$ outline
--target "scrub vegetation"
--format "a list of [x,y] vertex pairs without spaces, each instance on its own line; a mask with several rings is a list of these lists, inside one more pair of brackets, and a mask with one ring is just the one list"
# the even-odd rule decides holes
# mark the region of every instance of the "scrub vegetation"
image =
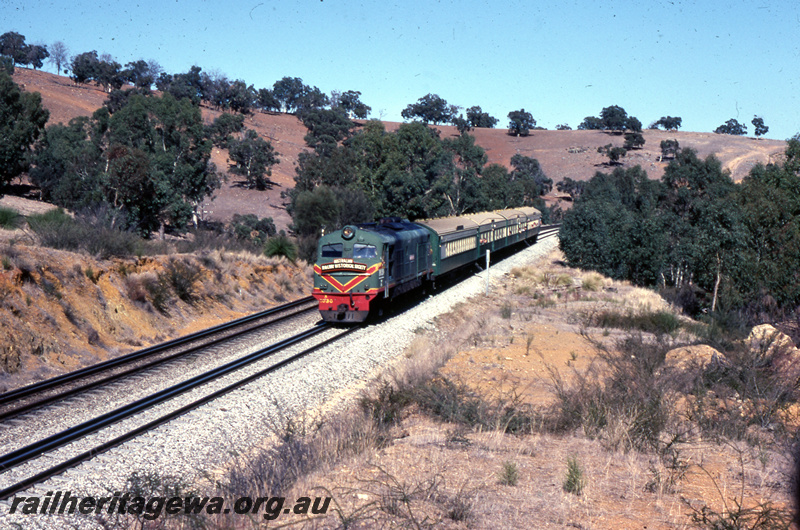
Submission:
[[588,182],[572,208],[565,215],[560,235],[560,244],[569,264],[644,286],[656,287],[690,316],[714,323],[731,331],[764,322],[794,322],[799,318],[800,296],[798,271],[800,267],[800,207],[800,135],[788,141],[782,161],[766,165],[756,165],[740,183],[735,183],[713,155],[702,161],[692,149],[679,149],[660,180],[651,180],[641,168],[617,169],[612,174],[598,173]]
[[[269,450],[239,457],[229,471],[212,477],[218,493],[283,491],[288,497],[313,493],[332,497],[331,509],[325,518],[290,516],[280,522],[323,528],[391,526],[468,528],[523,527],[535,518],[538,528],[647,526],[657,528],[789,528],[791,504],[788,476],[797,421],[798,365],[800,354],[785,337],[767,329],[755,329],[749,339],[718,344],[705,324],[690,320],[652,291],[565,266],[557,253],[542,265],[517,268],[487,299],[474,299],[437,320],[437,331],[420,330],[405,355],[352,400],[357,403],[334,415],[288,418],[266,429],[273,441]],[[630,316],[659,320],[669,313],[679,326],[631,325]],[[202,522],[210,528],[226,528],[243,520],[217,515]],[[501,314],[504,300],[516,308],[510,317]],[[599,324],[590,315],[619,313]],[[553,305],[541,306],[538,300],[552,296]],[[207,486],[203,480],[192,487],[202,492]],[[566,278],[560,282],[541,281],[545,278]]]

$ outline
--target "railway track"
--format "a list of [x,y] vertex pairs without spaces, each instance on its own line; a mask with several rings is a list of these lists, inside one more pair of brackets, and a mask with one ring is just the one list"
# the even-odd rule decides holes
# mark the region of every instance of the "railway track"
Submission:
[[557,235],[561,227],[561,223],[555,223],[557,224],[544,225],[541,227],[537,241],[540,240]]
[[181,337],[144,349],[56,377],[0,394],[0,422],[14,417],[42,406],[62,400],[145,370],[188,355],[215,344],[277,323],[306,312],[316,311],[317,304],[311,296]]
[[[356,327],[345,330],[303,349],[281,357],[264,368],[260,365],[223,387],[205,391],[200,396],[192,395],[171,407],[171,400],[197,390],[212,381],[250,365],[267,359],[289,348],[295,347],[333,328],[321,323],[301,333],[125,405],[0,456],[0,502],[41,482],[178,417],[238,388],[278,370],[318,349],[341,339],[360,328]],[[288,317],[279,312],[287,310],[287,305],[264,312],[116,359],[97,366],[0,395],[0,420],[13,417],[38,406],[80,393],[146,368],[195,351],[216,341],[223,340]],[[317,310],[313,298],[298,301],[293,314]],[[546,239],[557,234],[561,224],[542,226],[539,239]],[[119,422],[138,420],[138,425],[124,428],[124,433],[111,432],[103,438],[106,428],[116,424],[116,431],[123,430]],[[172,410],[152,412],[146,416],[147,411],[162,404]],[[269,323],[254,324],[269,314]],[[82,446],[71,445],[79,440]]]
[[[326,324],[319,324],[298,334],[256,351],[199,375],[70,428],[0,456],[0,480],[10,472],[18,470],[43,455],[47,455],[47,460],[58,459],[52,452],[100,431],[105,428],[201,387],[206,384],[250,365],[269,358],[289,348],[295,347],[325,332],[336,328]],[[272,373],[320,348],[339,340],[361,328],[353,327],[339,332],[235,381],[220,389],[204,394],[157,417],[68,457],[53,465],[48,464],[43,470],[40,466],[31,472],[23,471],[24,477],[7,482],[0,491],[0,500],[6,500],[13,495],[94,457],[135,437],[268,374]]]

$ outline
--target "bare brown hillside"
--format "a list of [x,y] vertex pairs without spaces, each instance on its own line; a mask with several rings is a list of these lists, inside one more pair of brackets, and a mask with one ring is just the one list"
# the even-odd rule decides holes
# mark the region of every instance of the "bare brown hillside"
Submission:
[[[537,130],[525,138],[510,137],[504,129],[477,129],[472,132],[478,144],[486,150],[490,162],[508,166],[511,157],[518,153],[538,159],[547,175],[556,182],[568,177],[578,180],[587,180],[597,171],[610,171],[604,163],[607,159],[596,148],[610,143],[622,146],[623,136],[599,131],[563,131]],[[207,201],[204,208],[209,218],[226,221],[235,213],[252,213],[262,216],[271,216],[281,229],[291,222],[284,208],[280,193],[292,187],[298,153],[305,149],[304,136],[307,130],[294,115],[257,113],[246,118],[245,125],[270,140],[280,155],[280,162],[273,170],[272,180],[277,184],[273,189],[262,192],[242,188],[240,178],[231,175],[212,200]],[[692,147],[702,157],[715,154],[736,180],[741,180],[755,164],[773,161],[782,154],[786,142],[705,133],[646,130],[644,134],[646,142],[643,149],[630,152],[622,164],[627,167],[641,165],[653,179],[662,176],[666,164],[660,161],[660,141],[669,138],[677,139],[681,147]],[[50,123],[66,122],[77,116],[88,115],[103,104],[106,94],[98,87],[91,85],[76,85],[67,77],[19,68],[14,75],[15,81],[27,90],[41,92],[44,106],[51,112]],[[215,149],[212,158],[218,169],[224,172],[228,167],[226,151]],[[219,111],[203,107],[203,116],[209,123],[219,115]],[[454,126],[438,126],[443,136],[458,135]],[[400,123],[386,122],[387,131],[396,130]]]

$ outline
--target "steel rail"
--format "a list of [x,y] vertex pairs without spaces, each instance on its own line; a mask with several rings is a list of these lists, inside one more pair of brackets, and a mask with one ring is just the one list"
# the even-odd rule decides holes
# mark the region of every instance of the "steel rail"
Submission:
[[[244,334],[249,333],[260,327],[273,324],[300,314],[298,311],[277,318],[257,327],[239,330],[234,333],[208,343],[199,344],[165,357],[159,358],[142,365],[136,366],[103,378],[30,402],[11,409],[0,412],[0,422],[28,411],[92,389],[122,378],[190,354],[219,343]],[[41,393],[50,389],[44,389],[24,397]],[[312,306],[306,310],[315,310],[317,306]],[[269,316],[261,313],[261,317]]]
[[[295,354],[273,365],[212,393],[115,438],[60,463],[10,486],[0,490],[0,501],[6,500],[16,493],[32,486],[96,456],[139,435],[180,416],[240,387],[279,369],[322,347],[341,339],[364,326],[357,326],[348,329],[340,334]],[[273,346],[255,353],[269,354],[265,353],[275,347]],[[323,329],[330,329],[329,325],[316,326]]]
[[319,324],[306,331],[213,369],[123,406],[24,447],[20,448],[0,457],[0,473],[30,460],[47,451],[55,449],[149,408],[182,394],[216,378],[220,377],[328,329],[327,325]]
[[[313,297],[308,297],[244,317],[190,334],[115,358],[36,383],[0,394],[0,405],[32,396],[67,384],[74,381],[84,378],[155,355],[169,349],[211,336],[271,315],[297,307],[314,301]],[[1,413],[0,419],[16,414]]]

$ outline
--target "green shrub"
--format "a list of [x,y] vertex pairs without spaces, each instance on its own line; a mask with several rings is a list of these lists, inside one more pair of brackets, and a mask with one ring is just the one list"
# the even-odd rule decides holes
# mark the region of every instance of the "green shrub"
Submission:
[[670,409],[667,397],[670,387],[675,383],[667,379],[669,374],[657,371],[663,364],[667,351],[675,345],[661,341],[648,341],[640,334],[629,336],[619,341],[611,348],[597,341],[592,341],[597,351],[599,364],[584,374],[575,373],[570,384],[566,383],[556,371],[550,371],[557,400],[552,414],[550,428],[557,432],[571,431],[580,428],[590,438],[599,439],[608,450],[646,450],[659,449],[663,443],[661,436],[669,424]]
[[53,233],[60,230],[66,230],[74,226],[74,220],[60,208],[41,214],[33,214],[27,217],[28,223],[32,230],[38,234],[43,238],[49,238],[54,235]]
[[164,314],[169,314],[168,307],[169,302],[172,300],[172,294],[170,290],[168,278],[165,274],[161,274],[154,279],[149,279],[145,280],[144,286],[150,296],[150,300],[153,306],[159,311]]
[[269,238],[276,235],[277,231],[271,216],[260,219],[255,214],[234,214],[231,223],[231,230],[237,239],[244,240],[251,240],[257,245],[261,245]]
[[265,245],[264,254],[270,257],[283,256],[292,261],[297,260],[297,246],[285,235],[282,234],[275,237],[270,238]]
[[401,411],[411,403],[410,397],[407,392],[398,391],[393,385],[388,382],[384,381],[378,389],[376,395],[372,396],[363,396],[360,401],[361,408],[370,415],[377,427],[382,428],[393,425],[399,421]]
[[444,377],[437,377],[433,379],[397,387],[385,382],[378,390],[377,395],[363,397],[361,401],[362,408],[371,415],[379,427],[390,425],[398,421],[401,411],[409,405],[416,404],[421,410],[442,421],[486,429],[498,429],[505,433],[516,434],[531,433],[537,420],[531,408],[518,400],[516,395],[489,401],[484,399],[463,383],[456,383]]
[[563,489],[567,492],[577,495],[581,494],[585,485],[585,480],[583,471],[575,456],[572,456],[567,458],[567,473],[563,485]]
[[510,461],[505,461],[499,474],[499,479],[501,484],[511,486],[516,486],[518,482],[519,478],[519,471],[515,463]]
[[678,330],[681,326],[681,321],[677,316],[667,311],[656,311],[636,313],[630,311],[623,313],[616,311],[601,311],[587,315],[586,320],[587,325],[605,328],[614,328],[626,330],[638,330],[651,333],[662,334],[672,333]]
[[121,257],[144,254],[147,246],[145,241],[134,233],[122,231],[89,222],[80,218],[73,219],[61,209],[57,209],[41,214],[35,214],[28,217],[28,223],[32,230],[38,235],[43,246],[58,249],[79,252],[85,252],[103,259],[115,256]]
[[22,222],[22,216],[15,210],[10,208],[4,207],[0,207],[0,227],[9,230],[13,230],[19,228]]
[[168,262],[165,266],[165,270],[162,275],[165,283],[171,286],[177,296],[182,300],[188,303],[194,302],[196,295],[196,289],[195,284],[202,278],[202,270],[197,266],[190,262],[174,259]]
[[599,291],[603,284],[603,278],[600,274],[592,273],[584,277],[582,281],[582,286],[585,290],[594,292]]

